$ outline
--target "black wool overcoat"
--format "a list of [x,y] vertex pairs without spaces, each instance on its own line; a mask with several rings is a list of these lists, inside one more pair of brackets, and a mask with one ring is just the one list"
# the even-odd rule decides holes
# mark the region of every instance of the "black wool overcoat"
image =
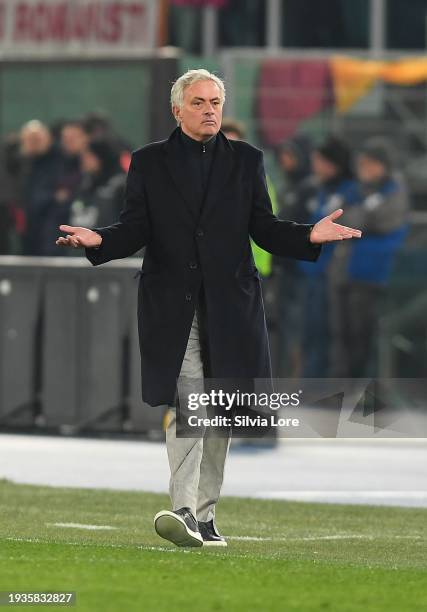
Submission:
[[249,238],[274,255],[316,261],[322,248],[310,242],[308,237],[311,226],[278,219],[273,213],[267,188],[262,150],[246,142],[229,140],[221,130],[217,134],[216,147],[202,212],[193,198],[192,179],[178,141],[178,126],[167,139],[150,143],[133,151],[127,178],[124,203],[117,222],[107,227],[93,228],[103,237],[99,249],[85,248],[86,257],[95,266],[111,260],[130,256],[146,245],[139,281],[137,310],[141,359],[142,399],[150,405],[155,406],[174,403],[177,383],[201,286],[204,290],[209,371],[204,374],[216,379],[267,379],[271,377],[271,364],[260,277],[254,263]]

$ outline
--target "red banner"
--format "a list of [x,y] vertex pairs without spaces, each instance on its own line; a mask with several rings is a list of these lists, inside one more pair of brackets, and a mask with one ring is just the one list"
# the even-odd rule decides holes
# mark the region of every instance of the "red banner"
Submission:
[[51,54],[80,55],[84,52],[99,52],[117,50],[125,52],[144,48],[149,49],[155,46],[155,38],[158,3],[148,0],[123,1],[119,2],[81,0],[29,0],[25,1],[3,0],[0,4],[0,49],[3,56],[18,56],[41,52],[47,56]]

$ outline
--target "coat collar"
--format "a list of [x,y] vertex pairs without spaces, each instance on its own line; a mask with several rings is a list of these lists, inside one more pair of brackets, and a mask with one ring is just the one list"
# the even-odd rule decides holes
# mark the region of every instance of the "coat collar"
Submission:
[[215,148],[216,134],[212,135],[208,140],[202,142],[194,139],[188,135],[181,129],[177,131],[183,145],[187,150],[195,153],[200,154],[204,145],[206,151],[210,151]]
[[179,145],[179,126],[177,126],[170,135],[168,139],[164,141],[162,149],[165,163],[169,173],[185,203],[184,209],[193,220],[203,221],[214,208],[232,172],[235,161],[235,149],[232,143],[220,129],[216,138],[216,151],[212,163],[211,171],[206,196],[201,214],[199,218],[192,201],[193,191],[191,187],[192,177],[188,165],[182,154],[182,149]]

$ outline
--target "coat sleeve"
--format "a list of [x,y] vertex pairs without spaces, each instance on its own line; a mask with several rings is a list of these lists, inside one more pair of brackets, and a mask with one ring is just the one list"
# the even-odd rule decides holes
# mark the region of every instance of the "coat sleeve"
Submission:
[[264,163],[264,156],[261,150],[257,162],[254,180],[252,206],[249,227],[250,235],[257,245],[274,255],[316,262],[321,252],[321,245],[310,243],[309,234],[313,225],[278,219],[273,213],[271,201],[268,193]]
[[118,221],[108,226],[92,228],[102,236],[102,244],[96,248],[85,248],[85,255],[93,265],[98,265],[114,259],[125,258],[135,253],[150,241],[151,230],[143,181],[143,177],[140,165],[140,161],[133,151],[126,181],[124,196],[124,205],[120,211]]

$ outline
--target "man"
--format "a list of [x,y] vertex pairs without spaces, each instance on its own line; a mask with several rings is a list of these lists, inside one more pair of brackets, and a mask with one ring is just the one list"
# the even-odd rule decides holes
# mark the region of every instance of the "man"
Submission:
[[347,222],[357,223],[364,231],[364,240],[347,246],[352,247],[336,250],[329,269],[331,290],[331,376],[345,378],[375,376],[378,357],[378,321],[381,307],[390,278],[395,257],[405,238],[408,230],[409,199],[405,179],[395,170],[391,144],[381,137],[371,137],[359,150],[356,157],[356,168],[358,195],[355,204],[346,208],[344,214]]
[[[297,261],[286,258],[275,258],[274,265],[278,276],[279,338],[278,376],[289,377],[301,375],[302,363],[303,313],[301,307],[303,296],[305,278],[300,269]],[[311,213],[308,209],[308,204],[312,202],[317,190],[316,179],[312,173],[311,155],[313,148],[310,139],[304,134],[297,134],[287,139],[278,147],[277,158],[284,180],[284,187],[279,191],[278,198],[279,209],[277,216],[281,219],[289,219],[302,223],[309,223],[311,219]]]
[[[360,236],[360,232],[334,223],[339,211],[312,226],[279,220],[273,215],[266,185],[262,150],[242,141],[229,141],[220,129],[225,93],[223,81],[204,69],[188,70],[171,87],[171,108],[178,125],[166,140],[151,143],[133,151],[126,186],[125,202],[117,223],[92,230],[64,225],[59,228],[68,234],[57,239],[58,244],[85,248],[86,256],[95,265],[131,255],[145,245],[146,249],[139,287],[138,314],[143,400],[153,406],[176,404],[177,379],[253,379],[271,377],[269,347],[259,277],[253,261],[249,239],[250,235],[259,246],[278,255],[303,258],[313,261],[318,257],[322,242]],[[181,546],[227,545],[214,523],[216,505],[222,484],[224,465],[230,441],[227,437],[187,438],[176,436],[176,414],[165,432],[171,473],[170,490],[173,511],[162,510],[155,516],[155,529],[160,536]]]
[[[324,378],[329,376],[329,350],[330,338],[328,270],[336,244],[329,243],[322,249],[322,253],[314,266],[304,261],[298,262],[298,266],[303,275],[301,283],[302,305],[302,353],[303,363],[302,374],[304,378]],[[317,186],[314,195],[306,205],[311,212],[308,221],[313,224],[334,211],[344,210],[357,199],[356,183],[352,176],[351,153],[347,145],[335,136],[328,136],[324,141],[315,147],[312,156],[313,171]]]
[[73,120],[68,120],[62,125],[60,135],[60,141],[62,149],[66,155],[78,162],[81,156],[87,149],[89,142],[89,135],[85,128],[83,121],[77,119]]
[[58,223],[69,221],[69,191],[63,181],[64,175],[64,158],[48,126],[37,120],[31,120],[22,126],[20,133],[21,154],[24,161],[23,195],[26,219],[26,229],[23,240],[24,254],[29,255],[56,256],[61,254],[60,249],[55,244],[54,239],[57,234]]

